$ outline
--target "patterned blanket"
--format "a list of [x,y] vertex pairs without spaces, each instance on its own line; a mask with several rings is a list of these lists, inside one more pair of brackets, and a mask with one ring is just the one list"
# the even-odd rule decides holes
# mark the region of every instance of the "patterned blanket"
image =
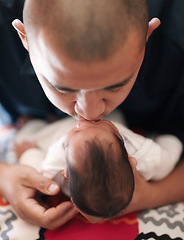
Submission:
[[35,239],[44,240],[57,240],[61,239],[74,240],[82,240],[86,239],[91,240],[131,240],[171,240],[171,239],[180,240],[184,240],[184,223],[183,219],[184,213],[184,203],[180,203],[146,211],[134,213],[125,216],[114,220],[96,224],[91,224],[80,215],[78,215],[68,223],[55,230],[47,230],[27,223],[18,217],[10,205],[4,204],[2,198],[0,198],[0,239],[5,240],[37,240]]
[[[10,205],[4,201],[0,195],[0,240],[57,240],[61,239],[74,240],[82,240],[86,239],[91,240],[113,240],[111,239],[120,240],[147,240],[145,239],[154,240],[184,240],[184,202],[146,211],[133,213],[114,220],[96,224],[91,224],[80,215],[78,215],[65,225],[55,230],[47,230],[30,224],[20,219]],[[15,131],[11,126],[0,129],[0,159],[4,159],[8,157],[4,155],[5,148],[11,144]],[[10,155],[9,154],[8,159],[12,164],[15,161],[14,156]]]

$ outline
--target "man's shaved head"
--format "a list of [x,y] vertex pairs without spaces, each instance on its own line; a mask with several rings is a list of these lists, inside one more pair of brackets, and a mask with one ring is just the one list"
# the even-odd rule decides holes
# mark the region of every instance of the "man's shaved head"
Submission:
[[129,31],[136,30],[140,36],[140,42],[142,41],[141,49],[144,45],[146,40],[146,36],[148,23],[148,14],[146,0],[84,0],[26,0],[24,10],[24,21],[26,33],[29,45],[33,39],[35,39],[40,30],[46,31],[49,36],[60,48],[69,58],[83,62],[88,62],[104,60],[111,56],[121,48],[126,40]]

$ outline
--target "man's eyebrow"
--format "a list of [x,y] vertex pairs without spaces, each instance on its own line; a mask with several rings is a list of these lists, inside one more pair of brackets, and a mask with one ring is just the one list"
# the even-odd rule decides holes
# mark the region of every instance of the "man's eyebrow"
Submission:
[[60,86],[56,84],[54,86],[51,82],[50,84],[57,90],[62,91],[75,92],[80,90],[68,88],[63,86]]
[[[131,79],[133,74],[131,74],[130,77],[129,77],[126,79],[116,84],[109,86],[108,86],[104,88],[101,89],[104,90],[102,89],[107,90],[108,90],[124,86],[128,84]],[[52,84],[49,80],[48,83],[57,90],[61,91],[76,92],[80,90],[81,89],[72,89],[67,87],[56,85],[58,84]]]
[[130,77],[116,84],[109,86],[103,89],[108,90],[115,88],[122,87],[126,85],[130,82],[132,75]]
[[79,91],[77,89],[73,89],[62,86],[60,86],[56,84],[54,84],[47,79],[45,77],[45,79],[50,86],[55,89],[59,91],[67,91],[74,92]]

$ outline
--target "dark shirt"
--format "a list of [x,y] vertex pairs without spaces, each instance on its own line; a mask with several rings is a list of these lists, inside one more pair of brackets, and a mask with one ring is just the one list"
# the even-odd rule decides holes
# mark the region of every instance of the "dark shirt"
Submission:
[[[126,115],[130,127],[158,133],[171,133],[177,135],[184,143],[184,47],[184,0],[148,0],[150,17],[159,17],[162,23],[160,27],[152,34],[147,43],[145,58],[136,82],[130,94],[120,107]],[[16,18],[22,19],[22,11],[24,0],[0,0],[0,101],[6,109],[15,119],[22,114],[29,114],[37,116],[44,117],[51,113],[54,114],[61,114],[61,111],[57,110],[49,101],[46,97],[38,81],[30,62],[27,51],[23,48],[22,44],[16,32],[10,23]]]
[[30,62],[28,52],[24,48],[20,40],[16,31],[12,26],[12,21],[17,18],[22,20],[22,12],[23,8],[24,0],[0,0],[0,102],[4,107],[11,115],[14,121],[21,115],[24,114],[29,114],[38,117],[44,118],[51,114],[56,115],[63,115],[63,113],[54,107],[49,101],[45,95],[40,85]]
[[145,58],[135,84],[130,94],[121,106],[128,120],[130,127],[160,133],[170,133],[176,135],[184,142],[184,13],[183,15],[184,7],[184,0],[149,0],[150,18],[157,16],[161,20],[161,24],[159,28],[153,32],[147,44]]

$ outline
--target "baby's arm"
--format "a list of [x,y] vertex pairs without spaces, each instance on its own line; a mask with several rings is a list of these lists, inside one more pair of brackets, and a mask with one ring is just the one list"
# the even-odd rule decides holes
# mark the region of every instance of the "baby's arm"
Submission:
[[41,171],[41,166],[43,161],[45,157],[45,154],[39,147],[36,143],[25,141],[24,141],[20,143],[15,143],[14,148],[14,150],[16,154],[19,161],[19,163],[26,165],[27,165],[34,168],[38,171]]
[[144,137],[141,135],[135,133],[129,129],[122,125],[116,123],[115,125],[117,126],[120,133],[125,139],[125,147],[129,155],[133,157],[137,160],[137,169],[140,175],[144,177],[144,179],[148,181],[151,180],[159,180],[165,177],[173,170],[179,159],[181,155],[183,148],[181,141],[176,137],[172,135],[162,135],[158,136],[153,140],[149,138]]
[[43,175],[49,178],[53,178],[58,172],[64,169],[65,169],[65,153],[63,145],[64,145],[65,140],[65,136],[64,136],[61,138],[49,147],[49,148],[44,161],[43,162],[42,167]]
[[160,158],[160,166],[159,170],[155,176],[154,180],[158,180],[167,176],[174,168],[178,162],[181,156],[183,150],[183,146],[180,140],[176,137],[172,135],[159,135],[161,136],[157,136],[154,140],[157,144],[158,143],[161,149]]
[[[153,142],[151,139],[145,139],[145,150],[143,146],[142,149],[138,150],[136,155],[139,155],[140,157],[141,158],[137,159],[138,164],[137,165],[137,169],[142,176],[147,180],[160,180],[167,176],[174,168],[179,160],[182,152],[183,148],[182,144],[179,139],[172,135],[161,135],[157,137],[156,137]],[[140,152],[144,154],[139,154]]]
[[38,148],[38,145],[36,143],[24,141],[24,142],[19,143],[15,143],[13,149],[15,153],[18,160],[19,160],[23,153],[28,150],[34,148]]

